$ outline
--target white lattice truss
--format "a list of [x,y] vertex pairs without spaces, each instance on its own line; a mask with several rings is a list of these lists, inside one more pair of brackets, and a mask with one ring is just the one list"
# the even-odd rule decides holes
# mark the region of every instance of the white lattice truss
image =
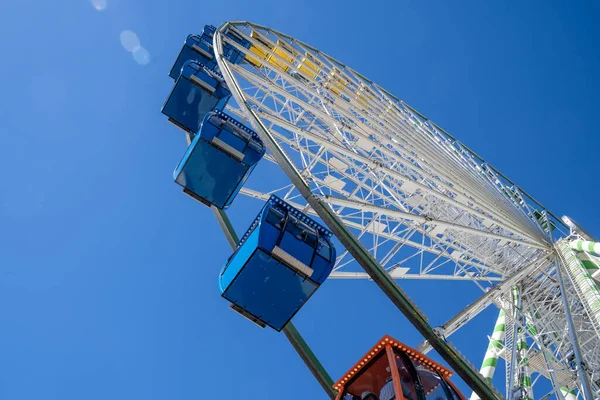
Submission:
[[[556,278],[556,259],[548,226],[556,226],[555,235],[568,235],[560,221],[514,184],[446,132],[376,84],[325,54],[293,38],[259,25],[241,22],[229,25],[229,32],[251,42],[250,48],[243,47],[226,35],[221,34],[222,43],[231,46],[251,61],[234,64],[224,61],[228,83],[238,85],[244,95],[244,104],[231,101],[227,111],[252,124],[250,109],[271,132],[311,186],[314,195],[324,197],[336,213],[395,279],[419,279],[471,280],[483,290],[497,284],[485,302],[454,319],[459,321],[443,327],[447,337],[491,303],[510,309],[510,285],[502,285],[527,268],[528,273],[518,277],[522,289],[523,311],[530,326],[526,327],[530,369],[534,373],[534,384],[540,377],[551,379],[554,385],[572,387],[577,381],[571,366],[571,348]],[[577,332],[592,381],[600,380],[600,339],[569,281],[571,305]],[[315,215],[292,185],[260,190],[245,186],[240,193],[265,201],[273,192],[306,212]],[[338,258],[332,278],[362,278],[366,276],[344,251]],[[511,342],[508,338],[502,355],[510,366]],[[507,338],[515,327],[507,311]]]

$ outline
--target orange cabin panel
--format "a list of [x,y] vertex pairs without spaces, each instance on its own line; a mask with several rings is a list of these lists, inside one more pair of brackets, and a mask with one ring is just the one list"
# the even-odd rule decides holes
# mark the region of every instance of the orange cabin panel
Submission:
[[432,360],[421,353],[386,335],[374,346],[343,376],[332,386],[338,390],[337,400],[464,400],[464,396],[448,381],[453,372]]

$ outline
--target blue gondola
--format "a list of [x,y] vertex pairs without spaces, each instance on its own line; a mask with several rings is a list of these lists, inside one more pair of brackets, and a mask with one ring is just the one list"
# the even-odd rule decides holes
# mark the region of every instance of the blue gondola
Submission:
[[[189,34],[175,62],[170,71],[169,75],[172,79],[176,80],[179,76],[185,63],[190,60],[199,62],[208,68],[214,70],[218,69],[217,61],[215,55],[213,45],[213,38],[216,28],[210,25],[206,25],[201,34]],[[223,50],[223,54],[228,61],[235,64],[240,62],[244,59],[244,55],[238,50],[229,44],[224,42]],[[229,30],[224,34],[228,37],[245,48],[250,48],[250,42],[245,39],[233,31]]]
[[189,34],[175,62],[170,71],[169,75],[172,79],[176,80],[179,76],[185,63],[190,60],[199,62],[210,69],[215,69],[217,63],[212,45],[213,39],[212,39],[216,28],[210,25],[206,25],[200,35],[196,34]]
[[201,125],[200,132],[194,138],[187,151],[174,172],[174,180],[184,188],[184,192],[205,204],[209,206],[213,205],[221,209],[227,208],[231,203],[265,152],[265,147],[255,132],[221,111],[207,113]]
[[208,69],[200,63],[193,61],[186,61],[181,72],[161,112],[170,118],[168,120],[194,136],[198,131],[205,115],[212,110],[223,110],[231,94],[220,73]]
[[[228,43],[224,41],[223,50],[223,54],[228,60],[230,62],[234,64],[240,63],[245,57],[240,51]],[[251,43],[237,33],[230,29],[224,34],[231,39],[244,48],[249,49],[251,45]]]
[[216,31],[216,27],[215,27],[211,25],[205,25],[203,30],[202,32],[202,36],[203,38],[211,43],[212,43],[213,38],[214,34]]
[[328,277],[334,266],[336,252],[331,240],[332,233],[310,218],[276,196],[272,195],[242,239],[220,274],[219,285],[223,297],[232,303],[231,308],[263,327],[269,326],[278,331],[285,326]]

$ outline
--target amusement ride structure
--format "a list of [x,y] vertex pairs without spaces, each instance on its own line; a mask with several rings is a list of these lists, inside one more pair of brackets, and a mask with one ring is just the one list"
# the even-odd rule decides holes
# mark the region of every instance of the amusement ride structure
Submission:
[[[449,380],[450,370],[425,357],[433,348],[473,391],[470,399],[594,399],[600,397],[600,257],[600,244],[569,217],[557,218],[526,192],[443,129],[381,87],[340,62],[309,45],[270,28],[247,22],[226,22],[218,28],[206,26],[200,35],[189,35],[169,75],[176,83],[162,110],[169,120],[187,133],[188,147],[173,176],[184,192],[212,209],[234,251],[219,274],[219,288],[232,309],[260,326],[282,330],[331,399],[464,399]],[[425,338],[414,350],[387,335],[335,384],[290,321],[326,279],[372,279]],[[395,281],[399,279],[470,280],[482,290],[482,295],[444,324],[435,328]],[[489,344],[479,370],[469,363],[447,340],[459,329],[468,329],[468,322],[489,306],[498,307],[498,319],[490,329]],[[245,234],[236,234],[224,211],[239,193],[264,201],[265,205]],[[290,179],[283,187],[255,188],[244,185],[259,161],[276,164]],[[499,360],[506,362],[506,387],[496,389],[490,384]],[[537,382],[548,380],[552,391],[534,392]]]

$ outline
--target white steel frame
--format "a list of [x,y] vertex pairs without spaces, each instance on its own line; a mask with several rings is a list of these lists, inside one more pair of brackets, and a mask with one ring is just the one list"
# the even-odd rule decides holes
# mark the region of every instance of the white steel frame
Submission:
[[[415,110],[354,70],[301,41],[266,27],[246,22],[229,22],[227,29],[252,44],[252,51],[218,31],[220,41],[256,62],[233,64],[218,56],[219,67],[228,71],[224,79],[242,89],[244,105],[231,101],[227,111],[246,121],[253,122],[248,113],[256,114],[310,186],[313,195],[323,199],[394,279],[471,280],[486,293],[438,330],[447,338],[489,305],[494,304],[507,310],[507,338],[520,327],[526,331],[530,369],[553,383],[555,395],[561,399],[560,387],[581,384],[572,365],[572,349],[565,312],[561,304],[552,237],[549,226],[556,226],[555,234],[569,235],[565,225],[530,196],[465,146]],[[572,282],[565,280],[574,331],[582,350],[594,392],[600,394],[600,340],[575,293]],[[309,214],[316,215],[292,183],[266,191],[243,187],[241,194],[265,201],[273,192]],[[357,269],[351,256],[345,251],[338,257],[332,279],[367,279],[367,274]],[[523,308],[529,327],[511,318],[510,287],[519,283]],[[512,358],[512,340],[507,339],[503,354],[509,372]],[[431,348],[424,342],[420,350],[427,351]],[[276,162],[268,153],[265,160]]]

